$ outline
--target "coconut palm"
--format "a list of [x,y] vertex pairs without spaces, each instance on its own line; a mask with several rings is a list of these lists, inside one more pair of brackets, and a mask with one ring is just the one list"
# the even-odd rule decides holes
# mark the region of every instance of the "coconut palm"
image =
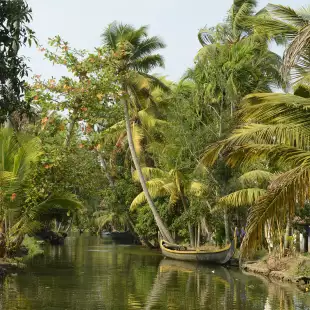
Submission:
[[[235,0],[229,12],[227,19],[222,23],[213,28],[201,30],[199,34],[200,40],[203,46],[196,57],[196,66],[194,70],[190,70],[188,77],[195,81],[197,85],[199,96],[204,103],[214,114],[217,124],[218,139],[230,131],[235,124],[237,119],[234,114],[234,112],[238,106],[241,99],[246,95],[252,92],[262,92],[271,91],[272,85],[280,86],[281,80],[280,69],[281,61],[280,57],[268,49],[268,35],[256,32],[250,18],[255,19],[264,14],[261,12],[255,14],[256,1],[248,0]],[[224,208],[224,216],[226,236],[226,240],[229,240],[228,212]],[[222,187],[221,196],[228,194],[225,190],[228,186],[226,185]],[[229,181],[225,178],[221,183]]]
[[[163,102],[161,96],[161,90],[156,87],[154,88],[148,79],[141,77],[131,85],[132,89],[134,87],[135,98],[139,103],[134,105],[136,109],[132,111],[132,115],[130,120],[134,146],[136,153],[140,160],[140,164],[146,165],[150,157],[146,150],[146,146],[150,141],[154,141],[156,135],[158,141],[158,138],[163,130],[163,125],[167,124],[162,118],[161,112],[162,108],[166,101]],[[127,150],[127,135],[125,121],[119,121],[101,132],[100,135],[103,145],[113,143],[117,150],[111,155],[115,155],[118,150],[121,149]],[[163,83],[168,84],[165,80]]]
[[213,164],[220,154],[226,154],[226,162],[233,166],[246,166],[261,160],[267,161],[269,166],[282,167],[279,174],[272,179],[265,194],[262,195],[250,209],[247,228],[247,234],[243,244],[243,251],[254,249],[261,241],[265,221],[271,222],[274,230],[282,229],[283,225],[291,218],[298,206],[302,206],[310,197],[308,188],[310,183],[309,148],[310,144],[309,99],[289,94],[267,94],[251,94],[244,99],[240,113],[241,119],[246,125],[234,131],[230,137],[209,147],[203,159],[206,164]]
[[[207,186],[201,182],[195,179],[187,180],[180,170],[173,169],[168,172],[162,170],[157,168],[146,168],[146,167],[141,169],[147,181],[146,183],[152,198],[165,197],[169,197],[169,204],[174,206],[177,202],[181,202],[185,213],[188,211],[190,206],[189,201],[190,196],[201,196],[207,190]],[[147,200],[144,192],[142,192],[132,201],[131,210],[146,202]],[[188,226],[190,238],[191,246],[194,246],[195,242],[194,233],[190,222],[188,222]],[[137,173],[133,176],[137,181]]]
[[164,223],[159,214],[149,193],[141,168],[139,160],[134,145],[131,128],[130,119],[130,110],[134,110],[137,106],[137,102],[132,83],[142,76],[146,78],[153,83],[162,87],[166,88],[162,82],[148,73],[156,67],[163,67],[164,63],[162,56],[158,54],[154,54],[155,51],[165,46],[163,42],[157,37],[148,37],[147,32],[147,27],[141,27],[137,29],[129,25],[124,25],[114,22],[108,26],[102,35],[104,45],[111,49],[114,53],[114,57],[118,59],[118,70],[121,77],[120,82],[122,91],[121,102],[124,107],[124,111],[127,135],[128,143],[132,158],[139,177],[140,182],[159,229],[161,233],[168,241],[173,242],[173,238]]
[[256,17],[262,14],[262,12],[254,13],[257,5],[257,0],[234,0],[232,5],[224,22],[219,24],[215,27],[208,28],[204,28],[199,31],[198,37],[202,45],[206,45],[213,44],[218,42],[222,44],[227,44],[225,43],[233,44],[246,39],[251,36],[258,40],[260,38],[257,33],[254,32],[254,28],[248,21],[250,17]]
[[244,101],[240,115],[244,125],[225,140],[210,148],[205,155],[204,162],[213,163],[221,152],[228,154],[227,162],[232,165],[246,165],[257,160],[265,159],[274,165],[281,165],[285,167],[284,172],[276,177],[270,184],[267,191],[250,210],[248,221],[248,232],[243,244],[243,251],[248,250],[261,242],[263,223],[267,221],[272,224],[274,230],[281,230],[285,222],[289,225],[290,219],[294,213],[297,206],[302,206],[309,197],[307,188],[309,181],[308,173],[309,127],[308,115],[309,103],[309,64],[310,58],[308,45],[310,36],[309,25],[309,9],[296,10],[280,5],[267,5],[269,14],[256,19],[253,23],[257,32],[265,33],[270,37],[277,38],[282,37],[283,41],[288,43],[284,56],[283,72],[287,73],[289,69],[297,73],[298,83],[295,87],[295,95],[289,94],[254,94],[247,97]]
[[269,13],[252,21],[256,31],[256,32],[267,35],[270,38],[278,39],[278,42],[286,44],[284,55],[283,68],[283,72],[286,74],[289,70],[294,69],[295,73],[298,78],[306,72],[309,72],[309,58],[310,52],[309,48],[310,36],[310,9],[305,7],[295,10],[290,7],[281,5],[269,4],[265,11]]

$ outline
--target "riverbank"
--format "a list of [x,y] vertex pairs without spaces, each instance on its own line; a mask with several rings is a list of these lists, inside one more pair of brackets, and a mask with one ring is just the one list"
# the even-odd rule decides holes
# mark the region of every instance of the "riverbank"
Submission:
[[23,269],[25,266],[23,263],[16,261],[12,259],[8,260],[0,259],[0,280],[4,278],[6,275],[10,274],[15,273],[19,270]]
[[292,283],[296,284],[300,288],[305,291],[310,291],[310,258],[305,256],[299,255],[300,256],[286,257],[280,259],[275,257],[266,257],[258,261],[247,262],[242,265],[242,269],[247,272],[262,275],[269,278],[274,280]]

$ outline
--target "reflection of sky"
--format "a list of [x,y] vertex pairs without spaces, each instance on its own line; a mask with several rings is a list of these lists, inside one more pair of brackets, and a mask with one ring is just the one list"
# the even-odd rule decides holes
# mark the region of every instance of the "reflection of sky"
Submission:
[[[87,49],[91,50],[96,46],[100,45],[100,35],[107,24],[115,20],[120,21],[138,26],[143,25],[150,25],[150,34],[162,36],[168,47],[162,52],[166,61],[166,70],[156,70],[174,80],[180,78],[186,69],[193,65],[193,59],[200,47],[197,37],[198,30],[206,25],[211,26],[222,21],[233,0],[208,1],[204,0],[158,0],[154,2],[142,0],[123,0],[113,1],[91,0],[87,1],[81,0],[28,0],[29,5],[33,8],[34,21],[31,27],[35,30],[38,38],[42,44],[46,46],[48,38],[59,34],[73,46],[79,49]],[[42,54],[34,48],[26,49],[22,52],[31,59],[31,66],[34,73],[41,74],[45,79],[52,76],[59,77],[66,74],[66,70],[61,66],[54,66],[43,59]],[[260,9],[269,2],[274,3],[279,3],[297,8],[308,5],[309,0],[260,0]],[[281,53],[281,48],[277,47],[275,51]]]

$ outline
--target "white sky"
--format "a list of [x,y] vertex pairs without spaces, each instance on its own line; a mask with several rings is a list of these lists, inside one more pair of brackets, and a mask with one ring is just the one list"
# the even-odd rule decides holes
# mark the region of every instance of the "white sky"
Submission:
[[[165,58],[166,65],[164,70],[156,70],[162,74],[167,75],[169,79],[178,80],[188,67],[192,66],[194,58],[200,46],[197,36],[198,30],[206,25],[210,27],[222,21],[233,0],[118,0],[27,0],[33,11],[33,22],[31,26],[41,44],[47,45],[47,38],[59,35],[68,42],[74,48],[91,50],[101,43],[100,35],[108,24],[115,20],[136,26],[149,25],[149,35],[158,35],[163,39],[167,46],[162,52]],[[36,48],[25,48],[21,53],[30,58],[30,66],[34,74],[41,74],[43,78],[58,77],[65,74],[65,70],[61,67],[51,65]],[[268,2],[286,5],[296,8],[309,5],[309,0],[260,0],[259,8],[264,7]]]

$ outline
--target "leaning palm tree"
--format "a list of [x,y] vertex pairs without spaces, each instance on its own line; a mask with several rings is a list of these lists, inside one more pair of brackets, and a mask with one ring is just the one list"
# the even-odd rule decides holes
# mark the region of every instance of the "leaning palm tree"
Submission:
[[147,27],[144,26],[137,29],[129,25],[124,25],[114,22],[108,26],[102,35],[104,45],[112,50],[114,57],[118,59],[118,70],[120,77],[120,84],[122,91],[121,102],[124,107],[124,111],[127,135],[128,143],[132,159],[138,174],[141,185],[158,227],[164,238],[173,243],[173,238],[160,216],[155,206],[147,187],[145,179],[142,172],[139,160],[134,146],[130,121],[130,110],[134,110],[138,103],[137,97],[134,91],[133,82],[143,76],[153,83],[161,87],[166,88],[166,86],[148,72],[157,67],[163,67],[164,63],[162,56],[153,52],[165,46],[163,42],[157,37],[148,37],[147,31]]
[[[169,204],[174,206],[177,202],[181,202],[184,212],[188,212],[190,206],[188,197],[192,196],[201,196],[207,190],[207,186],[201,182],[197,180],[193,179],[188,180],[180,170],[173,169],[168,172],[162,170],[157,168],[152,168],[146,167],[141,169],[145,177],[148,181],[146,183],[152,198],[165,197],[169,197]],[[133,209],[142,204],[146,202],[146,197],[144,192],[142,192],[132,201],[131,208]],[[191,246],[195,246],[195,240],[194,235],[193,228],[190,222],[188,222],[188,227],[190,239]],[[137,179],[137,175],[135,174],[133,179]]]
[[[161,133],[164,129],[163,125],[167,125],[163,119],[161,111],[163,105],[167,104],[160,97],[162,91],[156,87],[154,88],[151,82],[145,77],[138,78],[140,80],[132,81],[131,86],[134,90],[136,102],[137,100],[139,102],[135,104],[135,109],[132,113],[130,120],[134,146],[137,154],[140,160],[141,165],[145,164],[149,158],[146,146],[149,142],[159,137]],[[100,139],[103,145],[114,143],[117,151],[122,148],[127,149],[128,146],[126,142],[128,141],[125,121],[122,120],[100,132]],[[113,158],[116,152],[112,152],[112,160]]]

